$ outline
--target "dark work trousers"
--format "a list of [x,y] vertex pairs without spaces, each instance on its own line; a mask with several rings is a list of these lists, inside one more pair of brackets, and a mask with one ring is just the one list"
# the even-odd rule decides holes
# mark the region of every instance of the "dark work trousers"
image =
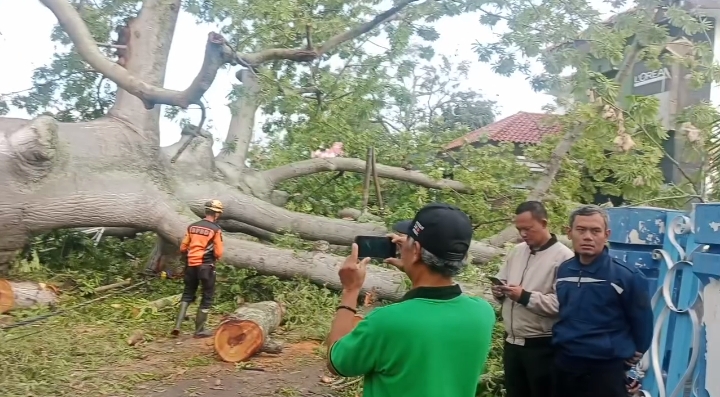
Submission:
[[552,397],[552,389],[553,349],[551,345],[551,337],[545,338],[532,338],[526,340],[526,345],[520,346],[505,342],[503,359],[505,378],[506,397]]
[[201,286],[201,299],[199,309],[210,309],[214,299],[216,275],[214,265],[204,265],[198,266],[186,266],[184,270],[184,288],[181,301],[186,302],[194,302],[196,298],[197,286]]
[[554,366],[553,374],[554,392],[554,397],[627,397],[628,393],[625,381],[626,377],[624,364],[620,362],[605,365],[589,367],[585,366],[571,366],[563,365],[562,367]]

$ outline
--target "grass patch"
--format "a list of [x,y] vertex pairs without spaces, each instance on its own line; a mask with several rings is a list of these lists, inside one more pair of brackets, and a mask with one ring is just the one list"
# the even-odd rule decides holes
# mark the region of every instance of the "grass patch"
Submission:
[[[217,360],[209,349],[184,348],[168,337],[177,313],[176,305],[153,311],[147,306],[150,301],[180,293],[183,281],[152,279],[146,284],[134,290],[111,296],[101,301],[34,324],[0,332],[0,387],[3,396],[132,396],[137,385],[150,381],[172,378],[191,370],[215,364]],[[89,293],[94,288],[130,277],[137,278],[152,247],[153,240],[149,235],[123,242],[112,238],[105,239],[96,247],[88,237],[75,233],[55,233],[39,237],[36,246],[43,249],[26,251],[14,270],[13,279],[40,281],[59,286],[63,292],[57,309],[67,309],[95,297]],[[209,320],[209,326],[216,326],[222,315],[233,312],[239,300],[251,302],[273,299],[286,304],[287,311],[283,333],[294,339],[322,339],[327,333],[338,298],[336,294],[303,280],[281,281],[276,278],[259,276],[252,271],[238,269],[220,264],[218,268],[218,284],[215,304]],[[53,312],[51,308],[33,308],[11,312],[14,322]],[[128,337],[142,333],[142,342],[134,346],[128,345]],[[197,305],[191,305],[187,315],[194,316]],[[192,325],[185,321],[184,332],[191,333]]]

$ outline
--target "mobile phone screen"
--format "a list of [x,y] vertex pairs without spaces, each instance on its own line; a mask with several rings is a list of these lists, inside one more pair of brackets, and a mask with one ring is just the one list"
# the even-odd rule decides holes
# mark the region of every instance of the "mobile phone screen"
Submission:
[[396,246],[389,237],[377,236],[356,236],[355,242],[358,246],[358,258],[373,258],[384,259],[394,257],[396,256]]
[[490,277],[486,277],[494,284],[492,285],[501,286],[506,284],[501,280],[495,277],[489,276]]

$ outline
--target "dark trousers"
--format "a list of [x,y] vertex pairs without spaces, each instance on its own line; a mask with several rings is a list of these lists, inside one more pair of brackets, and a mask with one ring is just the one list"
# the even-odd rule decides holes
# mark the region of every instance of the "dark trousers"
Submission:
[[197,286],[201,286],[201,299],[199,309],[210,309],[214,299],[216,275],[214,265],[202,265],[200,266],[186,266],[184,270],[184,288],[181,300],[183,302],[194,302],[196,298]]
[[503,359],[505,376],[506,397],[552,397],[552,378],[553,350],[550,343],[550,338],[532,338],[537,340],[528,339],[525,346],[519,346],[505,342]]
[[625,381],[626,377],[625,368],[622,362],[607,365],[590,367],[578,366],[572,367],[564,366],[562,367],[554,366],[554,374],[553,378],[554,386],[554,393],[553,397],[627,397],[628,393]]

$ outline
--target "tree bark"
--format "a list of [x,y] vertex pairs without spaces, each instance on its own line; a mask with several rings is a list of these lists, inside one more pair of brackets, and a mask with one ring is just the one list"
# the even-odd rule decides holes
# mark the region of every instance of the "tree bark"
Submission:
[[158,236],[152,252],[146,264],[146,271],[154,273],[158,273],[164,270],[174,275],[182,272],[183,265],[178,263],[180,256],[178,246]]
[[273,301],[244,304],[240,307],[227,319],[222,322],[216,330],[214,340],[215,351],[223,361],[234,363],[245,361],[260,351],[268,339],[268,335],[274,331],[281,323],[285,312],[283,305]]
[[43,283],[27,282],[18,282],[0,279],[0,314],[13,310],[30,308],[36,306],[51,306],[56,304],[58,300],[58,296],[53,290]]
[[[222,172],[223,167],[229,166],[241,169],[245,168],[249,148],[252,141],[255,117],[260,105],[259,94],[260,96],[260,86],[257,74],[249,69],[244,69],[239,71],[236,75],[242,84],[242,96],[236,99],[230,106],[232,116],[225,141],[225,145],[217,158],[218,162],[218,167]],[[231,176],[234,172],[225,172]]]

